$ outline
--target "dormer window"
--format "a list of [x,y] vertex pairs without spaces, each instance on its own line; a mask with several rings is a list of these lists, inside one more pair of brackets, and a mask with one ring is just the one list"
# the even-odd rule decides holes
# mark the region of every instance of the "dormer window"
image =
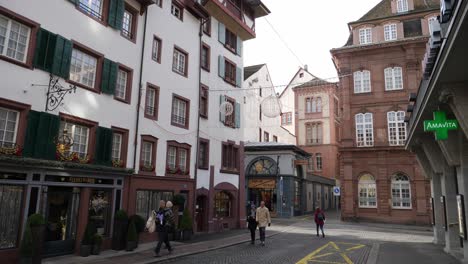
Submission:
[[397,0],[397,13],[408,12],[408,1],[406,0]]
[[372,43],[372,29],[370,28],[364,28],[359,30],[359,36],[360,44],[368,44]]
[[384,26],[384,35],[385,41],[397,40],[397,25],[395,24],[389,24]]

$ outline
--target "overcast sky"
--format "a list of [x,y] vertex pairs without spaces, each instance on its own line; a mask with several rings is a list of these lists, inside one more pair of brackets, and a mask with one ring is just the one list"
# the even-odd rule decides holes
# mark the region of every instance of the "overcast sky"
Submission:
[[[308,71],[318,77],[323,78],[336,77],[336,71],[331,60],[330,49],[343,46],[348,39],[349,33],[347,23],[359,19],[381,0],[261,0],[271,11],[270,15],[256,20],[256,31],[257,37],[244,43],[244,66],[267,63],[272,80],[275,86],[287,84],[296,72],[301,64],[282,42],[267,22],[266,18],[303,63],[308,65]],[[282,91],[283,87],[276,90]]]

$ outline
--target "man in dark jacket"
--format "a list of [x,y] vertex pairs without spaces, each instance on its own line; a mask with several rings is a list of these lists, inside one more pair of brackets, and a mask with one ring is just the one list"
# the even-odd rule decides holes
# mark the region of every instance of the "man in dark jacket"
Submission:
[[251,235],[251,244],[255,244],[255,235],[257,227],[257,224],[255,214],[255,205],[252,205],[251,207],[251,211],[247,219],[248,227],[250,231]]
[[164,243],[171,254],[172,250],[172,249],[169,242],[167,228],[167,224],[168,218],[167,220],[166,213],[167,215],[165,208],[166,204],[164,200],[161,200],[160,203],[159,208],[156,214],[156,230],[158,234],[158,243],[156,248],[155,249],[155,257],[160,257],[161,255],[159,254],[161,247],[163,243]]

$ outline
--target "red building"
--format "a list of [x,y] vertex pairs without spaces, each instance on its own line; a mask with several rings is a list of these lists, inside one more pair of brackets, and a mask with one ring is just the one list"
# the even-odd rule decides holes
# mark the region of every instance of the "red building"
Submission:
[[430,191],[429,181],[424,177],[414,155],[404,149],[407,133],[405,119],[408,96],[417,91],[422,75],[421,62],[424,56],[429,33],[428,21],[437,16],[438,6],[437,1],[407,0],[383,0],[360,19],[349,24],[350,34],[348,42],[342,47],[331,51],[340,79],[340,95],[343,113],[341,130],[340,155],[340,180],[342,188],[342,219],[363,219],[386,222],[428,224],[430,220]]

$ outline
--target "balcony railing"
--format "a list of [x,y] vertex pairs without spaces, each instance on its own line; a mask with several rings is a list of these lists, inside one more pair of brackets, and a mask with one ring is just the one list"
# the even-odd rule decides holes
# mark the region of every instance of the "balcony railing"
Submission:
[[216,0],[223,5],[231,13],[233,17],[235,17],[241,21],[249,28],[254,31],[255,31],[255,20],[247,15],[247,13],[243,11],[243,10],[230,0]]

